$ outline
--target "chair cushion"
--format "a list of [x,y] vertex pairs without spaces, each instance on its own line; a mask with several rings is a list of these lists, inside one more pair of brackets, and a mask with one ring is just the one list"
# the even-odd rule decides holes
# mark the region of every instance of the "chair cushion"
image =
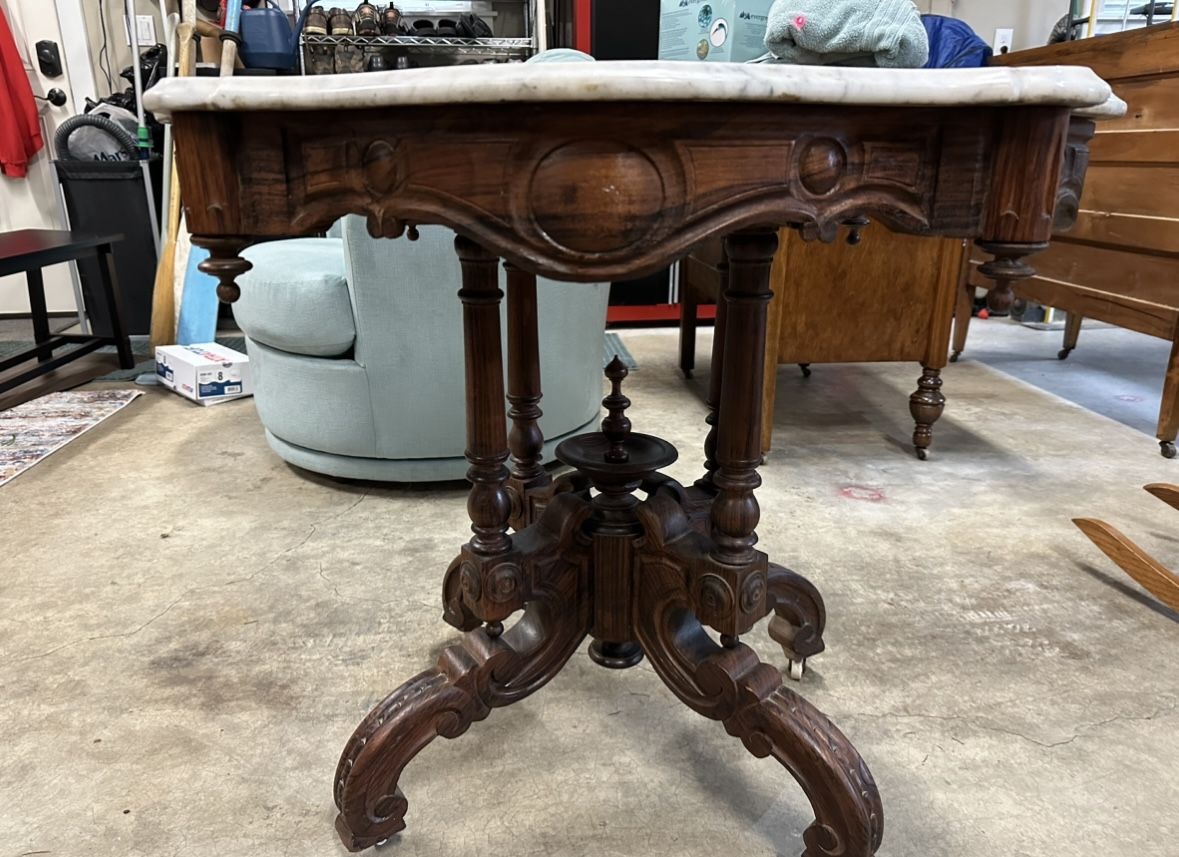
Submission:
[[346,354],[353,346],[356,334],[352,306],[347,284],[342,240],[337,238],[299,238],[259,244],[245,250],[241,255],[253,264],[253,268],[238,278],[242,296],[233,306],[235,318],[242,331],[252,340],[285,352],[310,356],[337,357]]

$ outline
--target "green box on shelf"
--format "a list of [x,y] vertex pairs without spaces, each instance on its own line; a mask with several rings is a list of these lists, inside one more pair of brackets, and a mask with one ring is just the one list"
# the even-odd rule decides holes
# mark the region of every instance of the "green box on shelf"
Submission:
[[719,62],[743,62],[757,58],[766,52],[764,41],[768,13],[773,0],[661,0],[661,15],[659,45],[659,60],[693,60]]

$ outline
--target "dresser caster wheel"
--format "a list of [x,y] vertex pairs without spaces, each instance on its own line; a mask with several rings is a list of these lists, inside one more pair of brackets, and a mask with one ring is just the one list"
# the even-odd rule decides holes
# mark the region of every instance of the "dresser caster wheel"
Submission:
[[1169,441],[1160,442],[1161,455],[1168,459],[1172,459],[1176,458],[1177,452],[1175,444]]
[[958,362],[961,352],[959,351],[955,351],[950,355],[949,362],[954,363]]
[[920,460],[925,461],[929,458],[928,450],[923,448],[915,448],[916,457]]
[[1058,352],[1057,359],[1062,361],[1067,359],[1071,353],[1072,348],[1063,348]]
[[791,659],[788,662],[788,676],[794,681],[801,681],[806,668],[806,659],[797,660]]

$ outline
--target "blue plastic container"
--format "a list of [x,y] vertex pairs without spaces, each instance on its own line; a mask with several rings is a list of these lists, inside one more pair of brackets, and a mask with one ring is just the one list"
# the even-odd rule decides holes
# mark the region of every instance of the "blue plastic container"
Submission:
[[293,33],[287,14],[267,0],[264,6],[253,9],[244,9],[241,14],[240,25],[241,44],[239,54],[246,68],[270,69],[285,71],[293,70],[297,66],[299,39],[308,13],[313,4],[309,1],[301,13]]

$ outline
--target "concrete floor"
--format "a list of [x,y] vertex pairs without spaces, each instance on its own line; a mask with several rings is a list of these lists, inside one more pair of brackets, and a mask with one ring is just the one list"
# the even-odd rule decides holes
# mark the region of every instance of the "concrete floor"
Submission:
[[[465,534],[463,489],[341,485],[308,477],[281,464],[266,447],[250,400],[201,410],[159,389],[0,490],[5,559],[0,586],[0,853],[137,857],[342,855],[332,828],[331,779],[338,752],[367,708],[430,661],[453,634],[439,619],[440,576]],[[909,455],[907,398],[919,372],[909,365],[821,367],[805,382],[791,366],[781,369],[777,448],[763,469],[761,547],[821,586],[829,609],[828,651],[815,660],[800,690],[837,722],[860,749],[878,780],[886,811],[884,855],[895,857],[1174,857],[1179,799],[1179,618],[1152,603],[1070,525],[1071,515],[1105,516],[1163,559],[1179,557],[1175,514],[1140,490],[1143,483],[1179,477],[1144,435],[970,361],[945,371],[950,408],[937,428],[934,459],[921,464]],[[680,706],[646,665],[623,673],[604,672],[581,653],[549,687],[450,741],[436,742],[406,771],[410,827],[383,853],[427,857],[485,854],[608,857],[798,854],[810,813],[801,792],[776,763],[752,758],[718,726]],[[690,480],[699,466],[705,372],[689,387],[677,378],[672,334],[626,335],[640,366],[628,383],[636,429],[666,436],[682,450],[671,475]],[[768,662],[783,662],[761,627],[746,638]]]
[[1037,330],[1004,319],[974,320],[962,360],[976,360],[1033,385],[1136,429],[1153,438],[1156,434],[1163,383],[1171,347],[1169,341],[1091,321],[1084,322],[1077,349],[1064,361],[1056,359],[1062,344],[1062,331]]

